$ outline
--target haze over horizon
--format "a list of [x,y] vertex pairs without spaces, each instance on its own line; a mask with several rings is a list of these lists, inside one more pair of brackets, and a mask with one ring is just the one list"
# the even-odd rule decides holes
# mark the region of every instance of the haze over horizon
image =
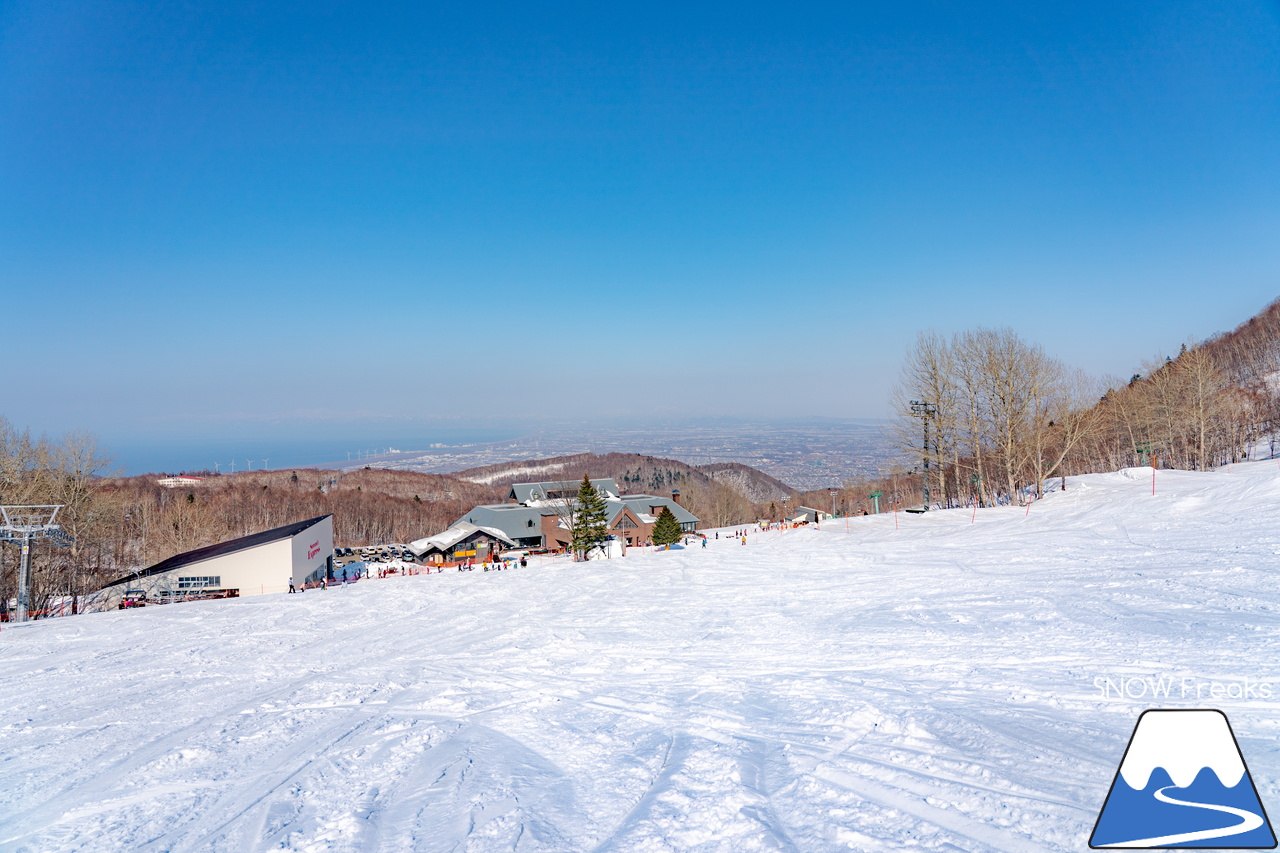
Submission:
[[462,8],[51,3],[18,0],[0,9],[0,281],[11,298],[6,350],[25,357],[0,416],[37,431],[93,430],[109,445],[123,441],[395,441],[394,435],[513,429],[553,419],[884,417],[900,360],[918,331],[1005,325],[1090,374],[1128,376],[1146,360],[1238,325],[1279,295],[1280,5],[1270,2],[1034,7],[1007,5],[597,7],[487,4]]

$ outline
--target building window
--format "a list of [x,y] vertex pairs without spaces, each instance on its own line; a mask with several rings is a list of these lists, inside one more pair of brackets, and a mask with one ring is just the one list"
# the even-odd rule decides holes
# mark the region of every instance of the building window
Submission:
[[620,529],[624,530],[634,528],[638,526],[628,516],[623,516],[615,525],[615,529]]
[[195,589],[221,586],[221,580],[220,576],[203,576],[199,577],[178,577],[178,587],[180,590],[187,589]]

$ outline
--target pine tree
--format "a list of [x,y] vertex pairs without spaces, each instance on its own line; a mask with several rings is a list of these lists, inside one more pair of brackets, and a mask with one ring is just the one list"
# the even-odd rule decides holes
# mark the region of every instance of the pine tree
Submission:
[[585,474],[576,498],[576,516],[573,532],[572,547],[575,553],[583,557],[593,548],[603,543],[607,536],[607,508],[604,499],[592,485],[588,476]]
[[663,545],[668,546],[680,540],[682,533],[680,526],[669,506],[664,506],[654,526],[652,533],[652,540],[655,545]]

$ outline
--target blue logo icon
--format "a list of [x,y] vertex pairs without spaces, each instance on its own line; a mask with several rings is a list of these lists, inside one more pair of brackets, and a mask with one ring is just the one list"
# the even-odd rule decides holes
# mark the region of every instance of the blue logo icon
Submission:
[[1221,711],[1196,709],[1148,710],[1140,716],[1106,800],[1099,815],[1089,843],[1090,848],[1171,848],[1272,849],[1278,844],[1226,716]]

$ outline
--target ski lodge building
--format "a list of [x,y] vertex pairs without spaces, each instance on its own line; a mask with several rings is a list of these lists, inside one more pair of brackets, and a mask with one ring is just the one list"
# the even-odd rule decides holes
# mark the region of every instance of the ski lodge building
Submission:
[[149,602],[175,601],[190,597],[235,597],[287,591],[291,582],[298,588],[331,576],[333,564],[333,521],[331,515],[325,515],[176,555],[152,566],[106,585],[95,597],[106,608],[116,608],[126,596],[136,598],[144,595]]
[[[576,497],[580,483],[567,481],[513,484],[505,504],[478,505],[442,533],[409,544],[409,549],[424,562],[440,563],[471,559],[481,561],[503,550],[514,548],[557,551],[569,548],[571,536],[566,517],[570,504]],[[607,531],[629,546],[651,543],[653,525],[664,507],[669,507],[685,533],[693,533],[700,520],[680,504],[678,489],[669,498],[645,494],[622,495],[612,477],[589,481],[605,500]]]
[[491,527],[481,527],[462,520],[439,534],[410,543],[407,547],[423,562],[437,564],[476,557],[482,560],[489,555],[516,547],[516,543],[499,529]]
[[831,518],[830,514],[817,509],[801,506],[797,506],[790,521],[797,523],[818,523],[824,518]]

